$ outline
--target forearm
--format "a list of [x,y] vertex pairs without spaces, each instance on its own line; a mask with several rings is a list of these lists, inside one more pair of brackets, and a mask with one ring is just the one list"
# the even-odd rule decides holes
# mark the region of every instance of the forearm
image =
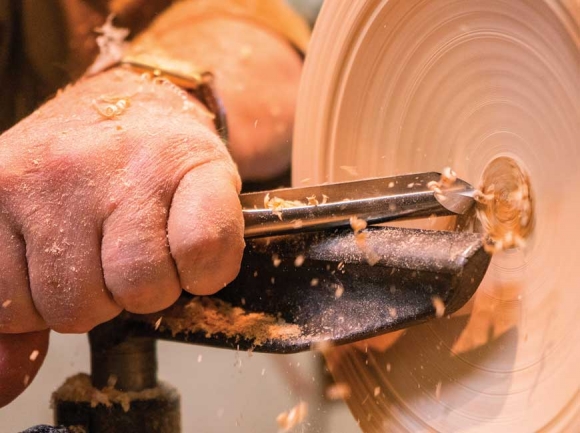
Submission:
[[203,15],[193,18],[187,16],[187,2],[169,10],[134,42],[140,51],[162,51],[172,58],[189,63],[202,70],[212,71],[216,79],[215,86],[226,107],[230,132],[230,150],[244,178],[263,178],[280,173],[288,166],[290,157],[290,144],[298,85],[302,62],[297,52],[283,37],[256,23],[234,15]]

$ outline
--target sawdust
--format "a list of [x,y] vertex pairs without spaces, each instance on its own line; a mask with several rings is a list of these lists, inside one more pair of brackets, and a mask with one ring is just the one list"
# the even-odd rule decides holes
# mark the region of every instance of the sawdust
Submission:
[[155,322],[154,327],[155,330],[158,330],[163,318],[164,317],[159,317],[159,319]]
[[86,72],[87,77],[98,73],[122,60],[127,44],[126,40],[130,32],[130,29],[115,27],[113,24],[114,14],[110,14],[107,18],[105,22],[102,26],[94,30],[100,35],[96,38],[96,42],[99,48],[99,53],[93,64],[90,65]]
[[[254,345],[258,346],[270,340],[285,340],[300,337],[303,333],[298,325],[286,323],[283,319],[261,312],[251,312],[218,299],[207,297],[196,297],[185,303],[178,303],[164,311],[163,321],[158,328],[162,331],[168,330],[174,335],[181,333],[190,333],[203,332],[208,338],[215,335],[220,334],[228,338],[252,340]],[[156,316],[151,315],[150,320],[153,325]]]
[[444,167],[441,172],[439,181],[431,181],[427,183],[427,187],[436,194],[439,200],[445,200],[444,189],[451,187],[455,183],[457,179],[457,175],[455,171],[449,167]]
[[302,401],[288,411],[286,411],[279,414],[276,419],[278,425],[282,432],[288,432],[296,426],[304,421],[308,413],[308,406],[306,402]]
[[350,398],[352,392],[350,386],[346,383],[342,382],[338,382],[331,385],[326,389],[325,394],[326,398],[330,400],[345,400]]
[[[283,219],[282,212],[285,209],[308,206],[317,206],[320,204],[326,204],[330,197],[322,193],[322,200],[320,203],[316,195],[308,196],[305,202],[298,200],[288,200],[277,197],[270,197],[270,193],[267,193],[264,198],[264,208],[271,209],[273,214],[277,216],[281,220]],[[302,220],[295,220],[293,223],[296,229],[302,227]]]
[[431,298],[435,311],[436,317],[439,318],[443,317],[443,316],[445,312],[445,305],[442,299],[438,296],[434,296]]
[[307,204],[297,200],[286,200],[278,197],[274,197],[270,198],[270,194],[268,192],[264,198],[264,208],[271,209],[273,214],[277,216],[282,221],[282,210],[285,209],[306,206]]
[[305,259],[304,255],[299,255],[295,258],[294,262],[294,266],[297,267],[301,267],[303,264],[305,260]]
[[129,412],[132,401],[141,400],[150,400],[159,398],[159,397],[176,391],[161,382],[157,387],[138,391],[121,391],[114,388],[116,379],[111,377],[107,386],[100,390],[92,386],[90,376],[84,373],[79,374],[69,377],[59,389],[53,393],[51,406],[54,407],[54,401],[85,402],[90,404],[91,408],[94,408],[101,404],[107,407],[111,407],[115,404],[119,404],[125,412]]
[[127,95],[101,95],[100,97],[93,100],[92,105],[99,114],[106,119],[112,119],[116,118],[125,112],[127,108],[131,105],[131,96]]
[[529,175],[513,158],[501,157],[492,161],[486,168],[482,176],[481,184],[476,198],[477,202],[476,212],[486,237],[486,250],[491,253],[514,248],[524,248],[526,244],[525,239],[530,236],[534,226],[534,201],[531,189]]

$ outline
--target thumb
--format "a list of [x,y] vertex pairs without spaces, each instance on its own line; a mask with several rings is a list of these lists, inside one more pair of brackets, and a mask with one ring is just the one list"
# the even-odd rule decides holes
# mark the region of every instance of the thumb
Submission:
[[25,390],[35,377],[46,355],[49,341],[49,330],[19,334],[0,334],[0,407],[3,407],[12,401]]

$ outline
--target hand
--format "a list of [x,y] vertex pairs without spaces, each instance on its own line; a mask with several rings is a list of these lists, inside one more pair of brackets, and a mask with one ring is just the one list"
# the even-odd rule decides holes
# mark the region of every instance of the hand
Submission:
[[[171,89],[142,82],[139,77],[125,71],[113,70],[73,86],[0,137],[0,241],[4,254],[0,256],[0,407],[14,399],[34,379],[48,348],[48,327],[61,332],[84,332],[118,314],[123,309],[139,313],[155,312],[171,305],[183,288],[195,294],[212,294],[236,276],[243,248],[243,224],[238,197],[240,183],[236,168],[199,104],[196,110],[183,112],[182,101]],[[293,114],[301,65],[298,55],[281,36],[248,21],[213,15],[190,26],[178,9],[170,9],[152,29],[155,42],[172,57],[201,65],[216,75],[218,92],[226,106],[230,131],[229,148],[245,179],[264,179],[288,168]],[[130,106],[114,120],[103,119],[91,102],[103,95],[130,96]],[[169,25],[167,34],[158,28],[173,20],[181,25]],[[79,23],[69,16],[72,29]]]
[[[236,277],[243,250],[243,221],[239,200],[240,181],[235,166],[224,145],[211,130],[211,122],[200,105],[183,112],[183,102],[169,87],[152,83],[131,72],[114,70],[73,86],[0,137],[0,244],[3,248],[0,264],[0,319],[0,334],[20,334],[0,337],[0,406],[13,398],[16,384],[21,388],[32,379],[46,352],[48,337],[47,328],[62,332],[80,333],[114,317],[123,309],[137,313],[150,313],[170,306],[178,297],[182,288],[194,294],[212,294]],[[105,119],[92,103],[102,95],[131,95],[128,107],[114,119]],[[16,361],[30,367],[19,370],[13,367]],[[37,349],[38,357],[30,356]]]

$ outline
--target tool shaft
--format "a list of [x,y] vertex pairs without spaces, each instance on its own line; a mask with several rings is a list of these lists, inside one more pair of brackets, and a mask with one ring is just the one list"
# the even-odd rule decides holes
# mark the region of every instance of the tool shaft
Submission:
[[291,188],[240,195],[245,222],[245,237],[249,238],[348,227],[353,216],[363,219],[369,224],[377,224],[395,220],[454,215],[466,212],[473,204],[475,200],[467,194],[474,189],[467,183],[458,179],[450,189],[446,190],[444,195],[437,194],[427,186],[432,181],[439,181],[440,173],[429,172],[382,178],[298,188]]

